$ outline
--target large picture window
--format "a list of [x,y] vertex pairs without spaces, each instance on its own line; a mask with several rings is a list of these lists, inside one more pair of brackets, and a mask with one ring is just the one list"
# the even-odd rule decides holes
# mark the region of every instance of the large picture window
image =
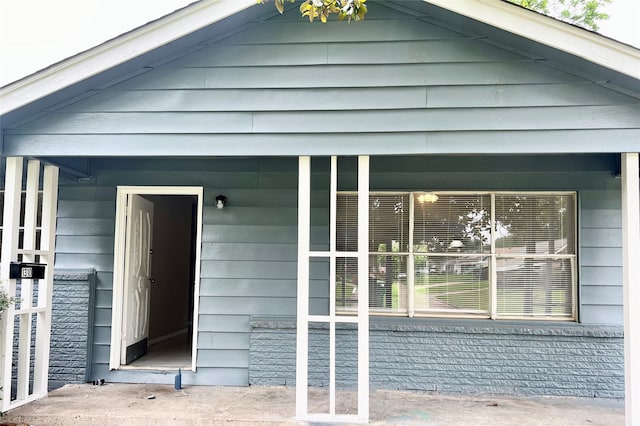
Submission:
[[[371,313],[417,316],[466,316],[506,318],[575,320],[576,263],[575,238],[576,226],[575,193],[438,192],[430,193],[407,193],[372,192],[369,198],[369,304]],[[337,252],[357,251],[357,193],[340,192],[337,201]],[[338,258],[336,264],[336,308],[345,314],[356,309],[358,296],[357,263],[353,258]]]

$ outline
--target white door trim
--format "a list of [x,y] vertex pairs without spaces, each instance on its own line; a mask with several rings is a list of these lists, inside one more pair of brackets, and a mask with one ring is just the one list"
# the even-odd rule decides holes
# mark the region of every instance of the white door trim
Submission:
[[203,202],[203,187],[149,186],[118,186],[116,200],[114,259],[111,338],[110,355],[110,362],[109,366],[111,370],[121,368],[120,357],[122,335],[124,280],[125,276],[124,265],[126,228],[126,205],[127,199],[131,194],[146,195],[188,195],[197,196],[197,202],[196,233],[194,302],[192,352],[192,371],[196,372],[198,324],[201,254]]

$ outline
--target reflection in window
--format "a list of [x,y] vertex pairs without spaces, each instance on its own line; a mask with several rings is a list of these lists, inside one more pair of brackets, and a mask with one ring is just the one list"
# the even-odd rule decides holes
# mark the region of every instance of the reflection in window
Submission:
[[[369,200],[369,300],[370,312],[379,314],[446,315],[502,318],[575,319],[576,252],[575,247],[575,193],[491,193],[371,193]],[[336,250],[357,251],[357,193],[339,193],[337,224],[338,240]],[[357,262],[351,258],[338,260],[336,302],[339,311],[356,310],[358,294]]]

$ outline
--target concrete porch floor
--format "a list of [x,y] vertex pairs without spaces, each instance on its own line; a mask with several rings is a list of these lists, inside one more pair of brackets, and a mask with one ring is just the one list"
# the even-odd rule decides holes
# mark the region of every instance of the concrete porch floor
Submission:
[[[280,387],[223,387],[189,386],[178,392],[170,385],[107,384],[101,385],[68,385],[51,392],[48,397],[10,411],[0,422],[36,425],[211,425],[219,424],[254,425],[306,424],[295,420],[295,389]],[[381,425],[624,425],[624,402],[616,400],[561,398],[508,398],[484,396],[459,396],[396,391],[372,391],[370,398],[370,424]],[[355,410],[357,395],[353,392],[339,392],[337,399],[337,410]],[[318,411],[328,405],[325,391],[312,389],[309,394],[309,408]]]

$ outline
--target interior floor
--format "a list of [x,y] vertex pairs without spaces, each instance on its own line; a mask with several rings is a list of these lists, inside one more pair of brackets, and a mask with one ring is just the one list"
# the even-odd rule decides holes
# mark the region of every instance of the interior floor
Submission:
[[157,343],[149,345],[147,354],[127,365],[128,368],[162,370],[191,369],[192,365],[192,337],[188,332]]

